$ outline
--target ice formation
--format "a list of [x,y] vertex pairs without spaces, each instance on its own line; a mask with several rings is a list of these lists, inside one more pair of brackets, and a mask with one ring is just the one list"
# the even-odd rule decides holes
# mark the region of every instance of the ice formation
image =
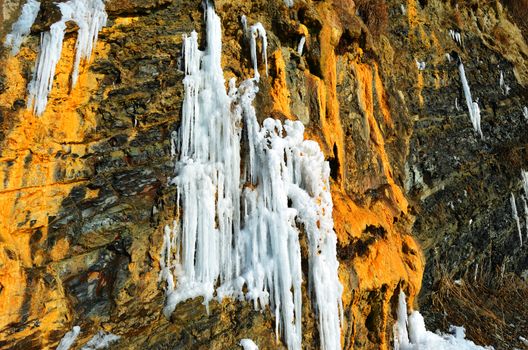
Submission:
[[420,61],[416,60],[415,59],[418,70],[425,70],[426,64],[424,61]]
[[300,40],[298,44],[297,51],[298,54],[301,55],[302,55],[304,46],[305,45],[306,37],[303,35]]
[[521,196],[522,204],[523,202],[524,215],[524,219],[526,231],[526,237],[528,240],[528,203],[525,197],[526,196]]
[[523,115],[526,121],[527,120],[528,122],[528,107],[524,106],[523,109]]
[[431,349],[438,350],[477,350],[494,349],[491,347],[482,347],[469,340],[465,339],[465,331],[463,327],[450,326],[450,331],[454,334],[446,334],[434,333],[426,330],[423,316],[417,311],[413,311],[408,317],[407,312],[407,306],[404,293],[400,290],[397,314],[398,318],[394,326],[394,350],[427,350]]
[[251,55],[254,71],[255,80],[259,80],[260,75],[258,71],[257,60],[257,39],[260,38],[262,46],[262,57],[265,63],[265,70],[266,76],[268,75],[267,52],[267,39],[266,32],[263,26],[259,21],[249,28],[250,34],[250,49]]
[[515,201],[515,197],[513,193],[512,192],[510,198],[510,202],[512,209],[512,215],[516,223],[521,247],[523,243],[521,227],[520,220],[518,214],[516,203]]
[[449,34],[454,41],[460,45],[462,45],[461,39],[461,35],[458,31],[450,29],[449,32]]
[[294,3],[294,0],[284,0],[285,5],[289,7],[292,7]]
[[[266,119],[260,127],[252,102],[257,92],[258,75],[241,83],[237,89],[233,78],[226,93],[221,63],[221,22],[209,3],[206,9],[207,49],[199,52],[196,32],[184,38],[185,90],[180,131],[172,142],[174,154],[179,154],[174,177],[170,182],[178,187],[177,203],[180,215],[171,227],[166,226],[161,256],[161,279],[166,282],[166,305],[163,311],[168,318],[178,303],[190,298],[203,297],[205,306],[213,299],[229,297],[250,301],[258,311],[268,307],[275,316],[277,338],[281,333],[289,349],[301,349],[302,278],[299,227],[303,227],[308,245],[309,291],[317,317],[322,350],[340,349],[340,321],[342,317],[341,286],[337,275],[336,236],[333,230],[332,209],[329,181],[329,166],[316,142],[303,140],[304,126],[299,122],[286,121],[284,125],[278,120]],[[261,25],[254,30],[262,39]],[[244,146],[241,158],[241,141]]]
[[11,55],[15,55],[20,51],[20,47],[24,40],[30,32],[31,27],[33,24],[38,14],[40,7],[40,2],[35,0],[28,0],[23,7],[20,15],[16,22],[12,25],[12,29],[11,33],[7,34],[5,40],[4,45],[11,48]]
[[105,349],[109,347],[113,343],[119,340],[120,336],[109,333],[102,331],[100,331],[92,337],[80,350],[94,350]]
[[59,8],[61,12],[61,20],[51,25],[50,30],[41,35],[40,49],[32,79],[28,86],[28,92],[29,96],[27,105],[28,109],[32,109],[36,115],[41,115],[44,111],[46,107],[48,98],[53,86],[53,82],[56,66],[61,56],[62,46],[67,22],[72,21],[76,23],[78,27],[75,60],[71,79],[72,87],[76,84],[80,64],[82,60],[89,60],[98,37],[98,33],[106,23],[107,17],[103,0],[72,0],[65,2],[56,4]]
[[73,344],[77,338],[80,332],[80,327],[78,326],[74,326],[71,331],[67,332],[61,340],[56,350],[68,350]]
[[471,121],[474,129],[482,138],[483,136],[480,123],[481,123],[480,110],[477,102],[473,101],[471,94],[470,88],[467,80],[465,74],[463,63],[460,60],[459,67],[459,71],[462,84],[467,106],[469,111]]
[[258,350],[258,346],[250,339],[242,339],[239,344],[243,347],[244,350]]
[[505,83],[503,71],[501,69],[500,73],[499,82],[499,86],[502,91],[504,95],[508,95],[510,90],[510,86]]
[[525,195],[528,197],[528,171],[522,170],[521,171],[522,184]]
[[528,240],[528,206],[526,202],[526,198],[528,198],[528,171],[522,170],[521,171],[522,185],[524,193],[524,196],[522,197],[523,201],[523,205],[525,214],[525,223],[527,232],[526,236]]

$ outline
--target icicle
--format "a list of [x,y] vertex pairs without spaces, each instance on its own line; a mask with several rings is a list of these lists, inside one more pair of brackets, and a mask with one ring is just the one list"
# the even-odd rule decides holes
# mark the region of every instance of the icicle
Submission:
[[448,53],[445,54],[447,60],[449,61],[447,62],[451,62],[452,59],[450,54]]
[[405,4],[400,4],[400,8],[402,15],[406,15],[406,9],[404,5]]
[[478,106],[478,103],[473,101],[471,96],[471,92],[465,74],[464,66],[460,60],[459,67],[459,71],[464,93],[472,124],[475,131],[483,138],[483,135],[481,130],[480,121],[481,121],[480,114],[480,110]]
[[51,25],[49,31],[41,34],[41,38],[40,49],[32,79],[28,86],[28,101],[27,105],[28,109],[32,109],[36,115],[42,115],[46,107],[48,95],[51,91],[56,67],[61,55],[63,38],[64,38],[65,23],[61,21]]
[[528,107],[524,106],[522,112],[524,117],[527,122],[528,120]]
[[520,220],[518,216],[517,208],[515,200],[515,197],[513,193],[512,192],[510,198],[510,202],[512,209],[512,215],[516,223],[519,237],[520,241],[520,245],[521,247],[523,243],[521,229]]
[[508,95],[510,90],[510,88],[505,82],[503,72],[501,69],[500,73],[499,84],[500,88],[502,91],[504,95]]
[[260,76],[257,65],[257,46],[256,42],[259,37],[261,39],[262,47],[262,57],[265,63],[265,70],[266,76],[268,75],[267,52],[267,39],[266,32],[263,26],[259,21],[253,25],[249,28],[250,34],[250,45],[251,55],[254,71],[254,76],[257,81],[259,80]]
[[68,350],[73,344],[77,338],[80,332],[80,327],[78,326],[74,326],[71,331],[67,332],[61,340],[56,350]]
[[526,231],[526,237],[528,241],[528,204],[526,199],[525,196],[521,196],[522,204],[523,202],[524,215],[524,219]]
[[19,52],[21,44],[22,44],[25,38],[29,35],[31,27],[33,24],[38,14],[40,7],[40,2],[35,0],[28,0],[23,7],[20,15],[16,22],[12,25],[12,29],[11,33],[7,34],[5,39],[4,46],[11,48],[11,55],[15,55]]
[[297,51],[298,54],[301,55],[302,55],[304,46],[305,44],[306,37],[303,35],[300,40],[298,44]]
[[460,45],[462,45],[461,39],[461,35],[460,32],[450,29],[449,32],[449,34],[454,41]]
[[528,171],[526,171],[522,169],[521,172],[522,184],[525,195],[528,197]]
[[104,7],[104,0],[70,0],[70,1],[57,4],[61,12],[61,20],[55,23],[50,26],[50,31],[43,33],[41,37],[40,49],[32,79],[28,86],[28,92],[29,96],[27,105],[28,109],[32,109],[36,115],[41,115],[44,111],[46,107],[48,98],[53,86],[53,82],[56,66],[61,56],[62,46],[66,26],[66,22],[71,21],[75,22],[79,28],[76,43],[76,52],[74,66],[71,80],[73,87],[77,82],[79,66],[82,60],[89,60],[98,37],[98,33],[106,23],[107,17]]
[[424,70],[426,66],[426,63],[423,61],[419,62],[421,61],[415,60],[418,70]]
[[239,344],[243,347],[244,350],[258,350],[258,346],[250,339],[242,339]]

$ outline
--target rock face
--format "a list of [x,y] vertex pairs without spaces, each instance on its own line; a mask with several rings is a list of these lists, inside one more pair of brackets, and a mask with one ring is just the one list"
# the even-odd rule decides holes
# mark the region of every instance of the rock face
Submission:
[[[515,193],[522,214],[520,170],[526,163],[526,121],[522,114],[528,80],[528,48],[522,34],[499,2],[383,1],[296,1],[290,9],[280,0],[248,2],[217,0],[215,5],[223,25],[223,65],[226,78],[244,79],[253,75],[248,43],[244,39],[240,16],[245,14],[249,23],[261,22],[268,32],[268,76],[261,75],[260,90],[255,102],[258,118],[301,119],[309,137],[319,143],[331,167],[335,230],[338,236],[339,277],[343,285],[342,347],[349,349],[390,349],[393,323],[400,289],[409,296],[411,306],[420,289],[425,267],[425,282],[420,302],[435,327],[445,327],[454,321],[468,326],[469,336],[504,349],[519,341],[514,329],[501,328],[501,334],[472,332],[463,290],[479,295],[478,286],[497,296],[506,281],[515,281],[520,293],[526,293],[526,283],[519,279],[527,267],[526,245],[520,248],[509,204],[510,191]],[[242,338],[251,338],[263,349],[285,348],[276,338],[273,314],[253,311],[250,304],[229,300],[211,303],[208,315],[200,299],[179,304],[169,321],[162,314],[164,295],[158,276],[164,226],[175,218],[176,188],[167,184],[173,174],[170,135],[179,125],[183,95],[181,63],[182,35],[195,29],[203,39],[203,14],[199,0],[107,0],[108,25],[101,32],[90,64],[82,66],[76,87],[69,89],[76,36],[74,28],[68,31],[46,111],[40,118],[25,109],[27,87],[38,51],[39,33],[49,27],[58,11],[52,1],[44,0],[30,36],[16,57],[1,48],[0,85],[0,349],[52,349],[75,324],[82,328],[74,347],[79,348],[101,329],[122,336],[112,349],[235,349]],[[462,93],[457,60],[463,60],[474,98],[479,97],[484,140],[473,132]],[[319,348],[317,329],[307,294],[303,303],[303,348]],[[0,1],[3,38],[20,11],[22,1]],[[448,307],[442,293],[447,282],[460,279],[460,285],[450,283],[461,311]],[[513,323],[521,336],[528,326],[522,312],[513,312],[500,322]],[[501,69],[510,91],[506,94],[498,87]],[[450,39],[449,28],[461,32],[461,45]],[[307,39],[302,55],[296,50],[302,35]],[[493,316],[497,305],[480,305]],[[447,319],[438,318],[435,312],[447,310]],[[421,71],[415,61],[426,62]]]

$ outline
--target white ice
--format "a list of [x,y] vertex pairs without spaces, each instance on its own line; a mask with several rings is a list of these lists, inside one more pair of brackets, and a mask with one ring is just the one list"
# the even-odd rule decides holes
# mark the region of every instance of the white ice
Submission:
[[523,113],[523,115],[526,121],[527,120],[528,122],[528,107],[524,106],[522,111]]
[[49,31],[41,34],[40,48],[32,79],[28,86],[28,109],[32,109],[36,115],[41,115],[46,108],[48,97],[52,89],[56,66],[61,56],[63,41],[67,22],[71,21],[78,25],[74,66],[71,78],[72,88],[76,84],[80,65],[82,61],[89,61],[94,47],[97,41],[99,31],[106,25],[107,15],[105,11],[103,0],[71,0],[69,1],[57,4],[61,12],[61,20],[51,25]]
[[460,45],[462,45],[461,39],[461,35],[460,32],[450,29],[449,32],[449,34],[454,41]]
[[[198,50],[198,40],[196,32],[184,38],[184,60],[185,64],[184,97],[180,130],[173,142],[178,158],[172,183],[178,187],[177,212],[181,214],[171,226],[166,226],[160,261],[160,279],[166,282],[166,302],[164,313],[168,318],[179,303],[190,298],[203,297],[206,307],[211,300],[227,297],[250,301],[256,310],[269,309],[275,315],[277,339],[281,333],[288,349],[301,349],[302,283],[300,228],[307,235],[309,272],[308,283],[323,349],[340,349],[341,296],[342,287],[337,276],[336,237],[333,226],[329,178],[330,168],[316,142],[304,140],[304,126],[299,122],[266,119],[262,126],[258,123],[252,102],[258,92],[258,76],[244,81],[237,87],[233,78],[226,93],[221,60],[221,24],[211,5],[207,3],[206,12],[207,47],[203,52]],[[260,37],[266,48],[265,33],[259,24],[251,28],[252,38]]]
[[16,55],[19,51],[21,45],[30,32],[31,27],[33,24],[38,14],[40,7],[40,2],[35,0],[28,0],[22,8],[21,14],[15,23],[13,23],[11,33],[7,34],[5,40],[4,45],[11,48],[11,55]]
[[263,26],[259,21],[249,28],[250,40],[250,49],[254,72],[254,78],[258,81],[260,77],[258,70],[257,57],[257,38],[261,40],[262,59],[264,60],[265,64],[265,72],[266,76],[268,75],[267,52],[267,39],[266,32]]
[[510,90],[510,87],[505,83],[503,71],[501,69],[500,73],[499,82],[499,86],[504,95],[508,95]]
[[305,44],[306,37],[303,35],[300,40],[298,44],[297,51],[298,54],[301,55],[302,55],[304,46]]
[[462,83],[464,94],[470,117],[474,129],[483,139],[483,135],[481,129],[481,124],[480,126],[481,121],[480,110],[477,102],[473,101],[471,94],[470,88],[468,82],[466,78],[464,67],[461,61],[459,65],[459,70],[460,78]]
[[425,70],[426,64],[424,61],[421,61],[415,60],[418,70]]
[[427,330],[426,329],[423,317],[418,311],[413,311],[409,316],[407,313],[407,306],[404,293],[400,290],[397,314],[398,318],[394,326],[394,350],[477,350],[494,349],[491,347],[482,347],[469,340],[465,339],[465,331],[463,327],[450,326],[450,331],[453,334],[434,333]]
[[516,223],[519,237],[520,243],[520,247],[523,244],[521,226],[520,221],[518,214],[515,198],[514,194],[512,192],[510,198],[510,202],[512,209],[512,215]]
[[523,168],[521,171],[522,186],[524,191],[525,196],[527,196],[528,198],[528,171],[525,171]]
[[78,326],[74,326],[71,331],[67,332],[61,340],[56,350],[68,350],[74,343],[80,332],[80,327]]
[[244,350],[258,350],[258,346],[250,339],[242,339],[239,344],[243,347]]
[[109,347],[113,343],[117,342],[121,337],[110,333],[100,331],[92,337],[80,350],[94,350],[105,349]]

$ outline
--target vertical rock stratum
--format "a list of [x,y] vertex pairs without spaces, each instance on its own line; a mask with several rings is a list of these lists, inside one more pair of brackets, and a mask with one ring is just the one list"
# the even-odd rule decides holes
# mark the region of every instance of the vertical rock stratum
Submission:
[[[244,15],[249,26],[259,22],[266,30],[268,75],[260,59],[263,47],[257,42],[259,79],[254,105],[259,123],[270,117],[283,121],[300,120],[304,126],[305,138],[316,141],[329,165],[343,310],[341,346],[347,349],[390,349],[394,340],[393,330],[401,291],[408,295],[408,305],[422,310],[429,328],[447,331],[450,324],[466,325],[468,338],[501,349],[526,346],[519,337],[527,333],[526,307],[528,267],[528,230],[524,209],[521,170],[528,169],[526,147],[527,121],[528,46],[521,6],[510,1],[362,0],[292,1],[248,1],[216,0],[214,5],[222,28],[222,64],[225,80],[236,77],[238,82],[255,76],[250,44],[241,19]],[[273,311],[255,311],[252,304],[227,298],[209,301],[208,313],[201,297],[179,303],[168,319],[163,315],[165,282],[160,279],[165,226],[180,216],[177,187],[169,184],[174,173],[172,134],[180,128],[184,96],[183,35],[197,31],[200,50],[206,47],[204,13],[200,0],[106,0],[107,19],[88,62],[81,62],[77,82],[72,84],[80,25],[67,20],[62,48],[45,110],[39,117],[26,108],[41,35],[62,17],[60,9],[52,0],[42,0],[30,33],[15,56],[8,47],[0,48],[0,307],[0,349],[55,349],[66,333],[81,327],[71,348],[80,348],[96,335],[111,333],[121,337],[110,346],[117,349],[238,349],[241,339],[251,339],[262,349],[286,348],[283,337],[276,342],[276,321]],[[301,237],[302,274],[302,348],[320,348],[320,336],[308,288],[308,245]],[[19,0],[0,0],[0,40],[4,41],[26,2]],[[482,137],[474,131],[459,71],[462,62],[474,102],[479,108]],[[515,194],[524,243],[521,247],[510,202],[511,193]]]

